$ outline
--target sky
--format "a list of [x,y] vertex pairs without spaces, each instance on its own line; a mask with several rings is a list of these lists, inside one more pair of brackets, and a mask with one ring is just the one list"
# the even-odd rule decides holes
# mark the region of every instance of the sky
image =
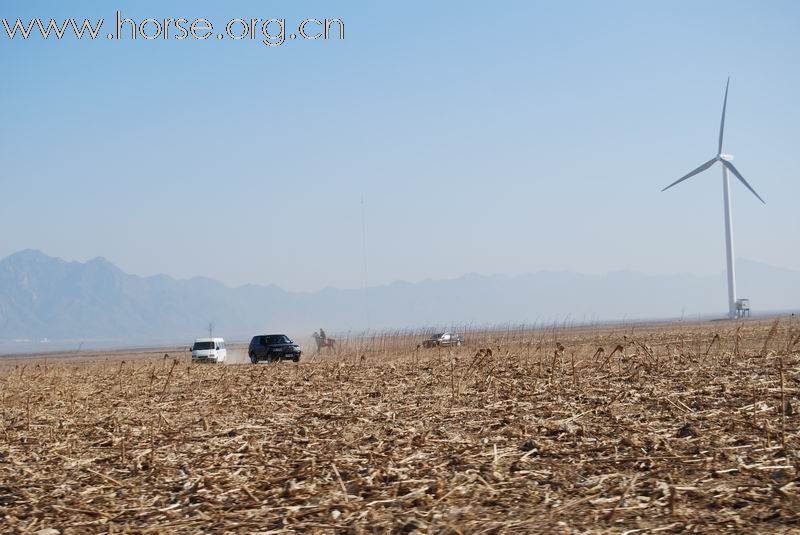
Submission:
[[[595,274],[621,270],[663,273],[717,274],[725,270],[721,169],[716,167],[662,194],[662,188],[715,155],[725,81],[731,77],[725,145],[740,171],[767,202],[765,207],[738,182],[732,185],[736,256],[800,271],[797,200],[800,196],[797,145],[800,134],[800,5],[796,2],[693,1],[441,2],[274,1],[270,2],[39,2],[6,0],[0,4],[0,19],[105,18],[100,39],[9,39],[0,27],[2,126],[0,130],[0,190],[2,194],[0,258],[26,247],[78,262],[102,255],[130,274],[212,277],[231,285],[272,283],[295,292],[455,277],[468,273],[514,274],[553,269]],[[269,48],[257,40],[108,40],[103,37],[115,26],[115,10],[132,19],[207,18],[218,30],[233,18],[286,18],[287,35],[305,18],[338,18],[344,22],[344,40],[294,40]]]

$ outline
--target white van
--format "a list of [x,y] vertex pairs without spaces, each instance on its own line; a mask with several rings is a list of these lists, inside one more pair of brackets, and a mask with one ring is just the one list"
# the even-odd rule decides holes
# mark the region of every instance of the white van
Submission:
[[191,353],[192,362],[203,362],[222,363],[226,360],[227,352],[223,338],[199,338],[195,340]]

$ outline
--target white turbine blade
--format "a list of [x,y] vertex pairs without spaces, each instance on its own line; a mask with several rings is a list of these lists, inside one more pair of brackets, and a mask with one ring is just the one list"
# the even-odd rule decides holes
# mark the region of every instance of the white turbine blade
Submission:
[[766,204],[765,202],[756,192],[738,171],[733,164],[726,160],[723,160],[722,163],[759,199],[762,203]]
[[671,188],[681,182],[704,171],[713,165],[718,159],[715,157],[684,176],[663,189],[662,188],[662,192],[667,190]]
[[725,120],[727,101],[730,78],[729,76],[726,85],[726,87],[723,108],[721,122],[720,126],[719,137],[718,154],[722,154],[723,139],[724,131]]

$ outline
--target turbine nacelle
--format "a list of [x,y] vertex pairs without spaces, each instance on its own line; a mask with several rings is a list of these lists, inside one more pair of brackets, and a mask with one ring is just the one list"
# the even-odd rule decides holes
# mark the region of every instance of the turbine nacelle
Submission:
[[722,161],[726,161],[730,162],[734,160],[734,156],[730,154],[718,154],[718,159]]

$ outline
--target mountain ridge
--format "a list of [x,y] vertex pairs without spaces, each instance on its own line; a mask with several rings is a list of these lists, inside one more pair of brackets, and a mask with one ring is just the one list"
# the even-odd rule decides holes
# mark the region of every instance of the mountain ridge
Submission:
[[[136,343],[152,340],[180,340],[204,333],[209,323],[229,337],[244,337],[260,331],[310,332],[321,326],[330,332],[371,329],[408,328],[429,325],[524,323],[538,323],[569,317],[577,320],[652,319],[694,314],[722,313],[726,297],[724,275],[697,276],[689,274],[653,275],[627,270],[592,275],[563,271],[544,271],[514,275],[469,273],[453,279],[428,279],[418,282],[399,281],[367,289],[369,318],[367,322],[363,289],[324,288],[313,292],[291,292],[274,285],[247,284],[234,287],[206,277],[178,279],[162,274],[143,276],[128,274],[102,256],[83,262],[69,262],[28,248],[0,260],[0,340],[47,338],[54,339],[110,339]],[[762,310],[788,309],[800,306],[800,273],[738,258],[740,295],[753,298],[753,305]]]

